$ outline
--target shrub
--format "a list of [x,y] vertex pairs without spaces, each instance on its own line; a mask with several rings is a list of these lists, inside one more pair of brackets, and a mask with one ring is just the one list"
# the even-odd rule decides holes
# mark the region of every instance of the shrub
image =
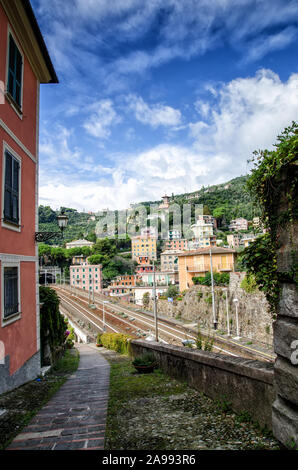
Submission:
[[255,278],[252,274],[246,274],[240,285],[241,288],[245,290],[245,292],[250,293],[252,293],[256,291],[257,289],[257,284]]
[[149,353],[145,353],[140,356],[134,359],[132,363],[133,365],[140,366],[149,366],[156,363],[156,360],[153,354]]
[[101,342],[104,347],[108,349],[111,349],[121,354],[129,354],[130,352],[130,341],[132,338],[131,336],[119,333],[103,333],[101,336]]
[[149,304],[149,299],[150,301],[149,296],[149,292],[145,292],[143,296],[143,304],[144,306],[148,306]]
[[170,286],[169,286],[167,290],[165,295],[166,295],[167,298],[175,298],[178,294],[178,288],[174,285]]

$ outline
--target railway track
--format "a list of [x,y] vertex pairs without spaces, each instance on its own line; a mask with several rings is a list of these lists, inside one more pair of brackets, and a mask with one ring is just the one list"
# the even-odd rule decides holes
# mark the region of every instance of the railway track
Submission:
[[[103,328],[103,303],[105,298],[105,319],[106,331],[110,331],[126,333],[136,338],[147,337],[155,331],[155,325],[154,318],[146,313],[133,311],[123,306],[106,301],[106,297],[95,294],[94,304],[96,308],[92,310],[89,306],[89,295],[85,292],[79,292],[72,293],[69,289],[56,286],[55,288],[63,304],[67,308],[74,308],[78,316],[80,309],[87,318],[91,318],[100,332]],[[260,352],[244,345],[239,348],[239,344],[231,340],[220,338],[220,340],[215,337],[213,348],[216,352],[232,356],[245,357],[252,359],[257,359],[270,362],[274,361],[274,357],[269,354]],[[159,339],[167,343],[181,346],[183,340],[196,340],[196,335],[186,328],[171,322],[168,320],[158,319],[158,331]]]

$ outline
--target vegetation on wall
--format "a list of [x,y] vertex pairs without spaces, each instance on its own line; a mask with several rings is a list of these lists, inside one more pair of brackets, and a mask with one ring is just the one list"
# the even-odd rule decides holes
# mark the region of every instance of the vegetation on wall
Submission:
[[59,310],[59,300],[58,296],[54,290],[48,287],[40,286],[39,294],[40,296],[40,329],[41,351],[41,358],[42,364],[46,364],[46,350],[49,345],[51,356],[55,360],[56,353],[64,344],[66,339],[67,323],[64,319]]
[[[248,273],[253,274],[260,290],[264,292],[269,303],[271,312],[275,315],[280,293],[280,281],[293,282],[298,282],[297,265],[297,252],[292,251],[291,269],[287,272],[277,272],[277,251],[280,247],[279,234],[279,229],[289,228],[290,240],[292,236],[291,228],[298,215],[298,137],[298,125],[294,121],[291,126],[287,127],[277,139],[276,149],[272,151],[265,150],[254,152],[253,162],[254,168],[247,184],[250,192],[255,201],[262,208],[262,220],[268,232],[258,238],[248,247],[244,251],[243,257]],[[286,202],[281,210],[281,203],[284,192],[286,196]]]
[[[219,286],[229,285],[230,274],[228,273],[213,273],[213,275],[214,285]],[[196,276],[192,278],[193,281],[195,285],[202,285],[211,286],[211,272],[207,272],[205,276],[205,277]]]

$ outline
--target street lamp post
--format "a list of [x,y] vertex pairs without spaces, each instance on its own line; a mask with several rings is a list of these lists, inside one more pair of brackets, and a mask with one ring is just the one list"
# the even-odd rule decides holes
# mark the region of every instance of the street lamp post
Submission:
[[230,335],[230,326],[229,315],[229,311],[228,294],[228,289],[225,290],[226,294],[226,307],[227,323],[227,333],[229,337]]
[[35,241],[38,242],[44,242],[53,238],[57,237],[61,237],[61,235],[63,239],[63,233],[68,223],[68,216],[64,214],[66,213],[62,210],[60,215],[57,216],[57,222],[60,229],[60,232],[35,232]]
[[238,300],[239,299],[235,298],[233,300],[235,304],[236,312],[236,337],[233,338],[235,339],[240,339],[239,330],[238,312]]

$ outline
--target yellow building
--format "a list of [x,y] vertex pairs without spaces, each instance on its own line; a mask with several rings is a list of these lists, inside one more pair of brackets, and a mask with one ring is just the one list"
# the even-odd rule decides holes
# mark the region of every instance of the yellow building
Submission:
[[[210,247],[192,251],[184,252],[178,255],[179,286],[181,291],[189,288],[194,285],[192,278],[199,276],[204,277],[206,273],[211,271]],[[218,247],[211,247],[212,259],[212,264],[213,272],[217,272],[221,273],[234,271],[235,253],[236,250]]]
[[145,236],[136,236],[131,239],[132,247],[132,259],[138,261],[140,256],[147,256],[152,260],[156,260],[157,258],[157,240],[155,237]]

